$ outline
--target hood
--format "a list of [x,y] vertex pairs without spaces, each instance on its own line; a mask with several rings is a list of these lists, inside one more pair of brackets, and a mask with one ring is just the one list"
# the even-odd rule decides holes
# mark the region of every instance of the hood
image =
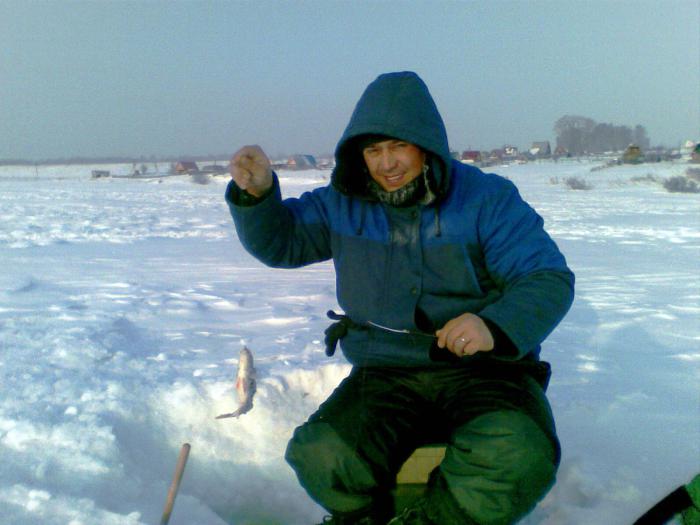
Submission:
[[348,124],[336,148],[335,154],[336,166],[332,173],[331,182],[336,189],[344,194],[362,197],[367,197],[367,176],[365,166],[357,141],[362,135],[377,134],[406,141],[415,144],[428,153],[427,162],[430,168],[431,189],[438,198],[444,195],[449,181],[449,173],[451,160],[445,126],[425,83],[414,72],[395,72],[381,75],[367,87],[357,104]]

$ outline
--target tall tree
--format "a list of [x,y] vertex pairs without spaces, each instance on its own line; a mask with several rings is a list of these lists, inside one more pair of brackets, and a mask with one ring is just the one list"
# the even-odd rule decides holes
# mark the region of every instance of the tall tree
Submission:
[[571,154],[578,155],[589,153],[602,153],[610,151],[624,151],[632,142],[644,150],[649,147],[650,141],[643,126],[637,125],[633,130],[626,126],[615,125],[608,123],[598,123],[587,117],[566,115],[557,120],[554,126],[557,147],[564,147]]
[[648,149],[650,146],[650,140],[647,135],[647,132],[644,126],[637,124],[634,130],[634,141],[640,148],[644,149]]
[[557,147],[563,147],[572,154],[584,154],[587,150],[587,139],[596,124],[595,121],[587,117],[567,115],[559,119],[555,124],[554,129],[557,137],[556,141]]

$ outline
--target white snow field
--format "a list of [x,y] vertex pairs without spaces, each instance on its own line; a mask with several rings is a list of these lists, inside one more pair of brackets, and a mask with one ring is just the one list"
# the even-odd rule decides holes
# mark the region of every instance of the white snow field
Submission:
[[[91,168],[128,172],[128,166],[5,167],[0,167],[0,523],[11,525],[131,525],[158,524],[181,444],[190,442],[192,449],[170,524],[175,525],[307,525],[319,522],[324,512],[305,495],[283,458],[287,439],[350,370],[342,356],[326,357],[321,342],[328,308],[336,308],[333,268],[329,262],[297,270],[269,270],[245,252],[238,241],[224,200],[225,176],[197,185],[187,176],[158,179],[90,178]],[[541,356],[553,364],[549,393],[563,448],[563,460],[554,489],[523,523],[528,525],[629,524],[653,503],[700,472],[700,194],[668,193],[656,180],[683,174],[689,165],[682,162],[612,167],[591,172],[598,162],[559,161],[490,168],[515,182],[525,198],[537,209],[577,275],[577,298],[568,316],[546,342]],[[245,342],[255,354],[258,388],[253,410],[237,419],[215,420],[215,416],[238,406],[234,386],[239,349]],[[329,171],[280,172],[284,195],[295,195],[327,182]],[[572,176],[586,180],[593,188],[574,191],[563,181]]]

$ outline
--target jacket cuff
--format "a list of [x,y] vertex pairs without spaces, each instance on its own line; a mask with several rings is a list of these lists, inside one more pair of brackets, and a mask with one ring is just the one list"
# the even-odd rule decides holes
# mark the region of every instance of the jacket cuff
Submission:
[[517,358],[519,354],[517,347],[505,332],[495,323],[488,318],[482,317],[482,319],[491,333],[494,341],[494,347],[493,351],[496,356],[507,358]]
[[275,175],[273,172],[273,183],[269,189],[261,196],[257,197],[239,188],[235,182],[231,180],[228,185],[225,196],[227,201],[235,206],[246,207],[254,206],[264,201],[274,190],[275,185],[274,183]]

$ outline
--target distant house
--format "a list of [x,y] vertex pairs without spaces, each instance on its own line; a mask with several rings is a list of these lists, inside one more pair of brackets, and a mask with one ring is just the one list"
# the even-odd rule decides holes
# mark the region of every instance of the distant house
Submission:
[[509,145],[506,145],[502,148],[503,154],[502,158],[513,159],[519,156],[519,151],[517,147]]
[[106,170],[92,170],[91,175],[92,179],[110,177],[111,175],[110,171]]
[[700,143],[697,143],[691,153],[691,162],[696,163],[700,163]]
[[482,161],[482,155],[480,151],[476,150],[467,150],[462,152],[460,160],[464,163],[470,164],[474,164],[478,163]]
[[558,158],[561,157],[568,157],[571,155],[570,154],[566,148],[560,145],[555,148],[554,155],[554,157]]
[[505,151],[502,149],[493,149],[489,154],[488,159],[487,159],[490,163],[499,162],[503,161],[503,160],[505,156]]
[[529,152],[533,157],[540,158],[550,157],[552,153],[550,143],[549,141],[542,141],[540,142],[533,142]]
[[178,161],[175,165],[172,172],[179,174],[190,174],[200,172],[196,162],[190,161]]
[[288,158],[286,168],[292,170],[299,170],[316,169],[317,167],[315,158],[312,155],[301,154],[297,155],[294,155]]
[[632,144],[627,147],[627,148],[623,154],[623,158],[622,159],[623,163],[631,164],[635,164],[644,162],[644,156],[639,146]]

